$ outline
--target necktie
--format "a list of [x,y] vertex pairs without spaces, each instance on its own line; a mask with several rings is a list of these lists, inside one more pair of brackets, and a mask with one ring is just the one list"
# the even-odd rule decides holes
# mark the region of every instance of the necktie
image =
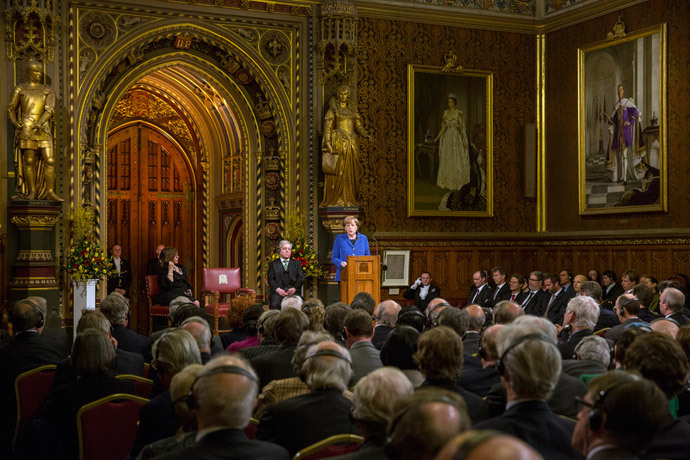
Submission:
[[523,307],[523,308],[528,305],[529,301],[530,301],[534,294],[533,292],[530,292],[528,296],[522,304],[521,307]]
[[516,295],[514,292],[511,296],[511,301],[514,301],[516,297]]
[[283,266],[285,271],[289,270],[288,269],[288,265],[289,261],[287,260],[283,260],[282,263],[283,261]]
[[500,289],[497,285],[495,292],[494,293],[493,299],[495,300]]
[[475,301],[477,298],[479,294],[481,289],[478,289],[475,294],[475,295],[472,300],[471,303],[475,303]]
[[547,307],[547,308],[543,316],[545,318],[547,318],[547,315],[549,311],[551,305],[555,299],[556,296],[552,294],[548,304]]

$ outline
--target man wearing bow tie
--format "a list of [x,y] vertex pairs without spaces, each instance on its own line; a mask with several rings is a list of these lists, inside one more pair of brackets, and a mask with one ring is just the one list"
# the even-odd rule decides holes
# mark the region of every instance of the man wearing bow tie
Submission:
[[111,249],[111,261],[116,272],[108,278],[107,285],[107,294],[114,292],[116,292],[126,297],[129,297],[129,290],[132,279],[132,274],[130,264],[126,259],[122,258],[122,247],[116,243]]
[[305,276],[301,264],[297,261],[291,258],[292,250],[292,243],[286,240],[282,240],[279,245],[280,251],[280,257],[274,260],[269,264],[267,278],[270,289],[269,300],[270,298],[270,308],[280,310],[283,298],[296,294],[301,289]]

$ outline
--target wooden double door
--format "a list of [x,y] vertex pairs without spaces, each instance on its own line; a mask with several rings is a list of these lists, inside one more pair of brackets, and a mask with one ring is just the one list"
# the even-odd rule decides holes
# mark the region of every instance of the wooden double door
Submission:
[[117,243],[123,247],[123,258],[129,261],[132,269],[132,283],[130,289],[130,328],[142,334],[148,334],[148,300],[146,294],[145,276],[148,262],[155,257],[155,250],[159,244],[176,247],[180,256],[180,263],[186,266],[191,282],[198,286],[195,282],[196,273],[195,250],[198,233],[197,219],[195,219],[197,196],[194,177],[195,172],[181,149],[162,130],[141,121],[117,128],[108,135],[107,182],[107,206],[108,248]]

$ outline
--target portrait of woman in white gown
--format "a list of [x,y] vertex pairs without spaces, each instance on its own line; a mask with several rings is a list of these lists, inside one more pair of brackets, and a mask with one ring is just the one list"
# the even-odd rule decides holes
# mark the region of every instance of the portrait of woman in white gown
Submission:
[[439,164],[437,180],[437,185],[442,188],[452,190],[458,190],[470,180],[470,171],[468,143],[462,111],[456,109],[457,101],[455,95],[451,93],[448,97],[448,107],[443,113],[442,127],[434,140],[439,142],[438,152]]

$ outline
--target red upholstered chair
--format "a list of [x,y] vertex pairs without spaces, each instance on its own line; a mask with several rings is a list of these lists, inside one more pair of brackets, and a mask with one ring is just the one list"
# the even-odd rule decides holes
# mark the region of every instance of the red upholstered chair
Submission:
[[45,365],[35,369],[25,372],[17,376],[15,380],[15,391],[17,406],[17,414],[16,427],[13,440],[13,447],[16,442],[21,428],[28,422],[37,416],[53,387],[56,365]]
[[169,316],[169,307],[153,303],[153,298],[161,292],[158,283],[158,275],[147,275],[145,279],[146,281],[146,290],[149,307],[149,334],[153,333],[153,317],[165,317],[167,321],[169,327],[171,324]]
[[220,296],[228,293],[231,297],[240,295],[249,296],[255,301],[255,290],[241,287],[241,283],[240,268],[203,268],[203,294],[206,298],[205,306],[206,313],[214,317],[214,328],[213,332],[217,335],[221,332],[226,332],[227,330],[219,331],[219,318],[226,315],[230,306],[229,302],[221,302]]
[[350,434],[338,434],[330,437],[304,448],[294,455],[293,460],[313,460],[338,456],[357,451],[364,440],[361,436]]
[[120,374],[115,377],[119,379],[129,380],[133,382],[135,387],[135,391],[138,396],[145,398],[149,398],[153,382],[151,379],[145,378],[137,375],[129,374]]
[[120,460],[128,456],[136,434],[140,407],[146,403],[148,399],[128,394],[113,394],[83,406],[77,413],[77,426],[79,442],[79,460]]

